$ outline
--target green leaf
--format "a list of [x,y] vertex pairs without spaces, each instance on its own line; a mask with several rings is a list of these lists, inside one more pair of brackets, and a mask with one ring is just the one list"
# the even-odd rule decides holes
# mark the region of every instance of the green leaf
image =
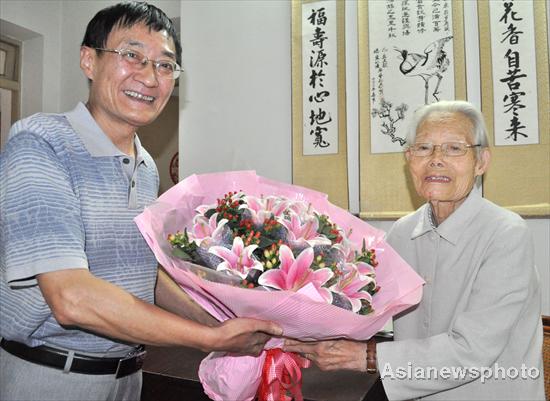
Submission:
[[216,209],[211,209],[207,210],[204,214],[204,215],[206,218],[210,218],[215,212],[216,214]]
[[192,257],[186,252],[183,250],[179,248],[173,248],[172,251],[172,255],[180,259],[188,261],[192,261]]
[[265,236],[260,236],[260,241],[258,245],[259,248],[264,249],[270,247],[272,244],[277,243],[277,240],[275,240]]

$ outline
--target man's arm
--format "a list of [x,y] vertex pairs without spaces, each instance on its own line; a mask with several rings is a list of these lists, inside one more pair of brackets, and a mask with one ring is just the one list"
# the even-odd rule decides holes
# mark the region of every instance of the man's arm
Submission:
[[158,268],[157,281],[155,289],[155,304],[167,311],[211,327],[218,326],[220,323],[200,306],[176,284],[162,268]]
[[140,300],[122,289],[104,280],[95,277],[87,269],[71,269],[40,274],[37,278],[41,290],[57,321],[64,326],[74,326],[110,337],[130,342],[162,346],[188,346],[207,351],[224,351],[256,355],[260,353],[266,341],[273,335],[282,335],[282,330],[275,323],[243,318],[229,320],[217,327],[209,327],[180,317],[172,313]]

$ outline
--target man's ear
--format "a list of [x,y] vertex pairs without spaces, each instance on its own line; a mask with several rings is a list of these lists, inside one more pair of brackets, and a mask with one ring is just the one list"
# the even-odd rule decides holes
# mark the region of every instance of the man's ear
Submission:
[[97,55],[96,50],[86,46],[82,46],[80,50],[80,67],[88,79],[93,81],[94,77],[95,67],[95,63]]

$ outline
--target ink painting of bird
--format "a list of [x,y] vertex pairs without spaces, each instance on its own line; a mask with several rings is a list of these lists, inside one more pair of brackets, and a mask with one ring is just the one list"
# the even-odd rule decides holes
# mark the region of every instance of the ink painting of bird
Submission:
[[432,42],[424,49],[423,53],[415,53],[411,52],[406,49],[394,49],[399,52],[401,61],[399,68],[400,72],[405,76],[413,77],[418,76],[422,78],[424,82],[425,95],[424,98],[425,104],[429,104],[429,85],[430,81],[434,76],[437,77],[437,82],[435,87],[431,94],[438,102],[439,88],[445,72],[448,68],[450,64],[450,60],[447,54],[444,50],[444,46],[452,39],[452,35]]

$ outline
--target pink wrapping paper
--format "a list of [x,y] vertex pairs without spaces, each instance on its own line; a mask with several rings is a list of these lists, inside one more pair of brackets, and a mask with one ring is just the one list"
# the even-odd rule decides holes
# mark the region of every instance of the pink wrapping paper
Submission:
[[[341,337],[358,340],[366,340],[382,328],[392,316],[419,302],[421,298],[423,281],[383,239],[384,234],[348,212],[328,202],[326,195],[306,188],[270,180],[257,175],[252,171],[239,171],[189,176],[161,196],[156,202],[134,219],[159,262],[180,286],[197,302],[219,320],[235,317],[249,317],[277,322],[283,328],[285,336],[306,340],[317,340]],[[304,288],[301,292],[252,290],[235,286],[239,281],[207,268],[200,267],[173,257],[167,236],[190,226],[197,206],[204,204],[212,204],[226,192],[243,190],[248,195],[275,195],[309,202],[318,212],[328,215],[332,221],[345,231],[353,230],[349,239],[359,247],[364,239],[368,248],[375,248],[377,257],[376,280],[381,289],[373,298],[374,313],[364,316],[328,304],[320,300],[315,288]],[[251,372],[261,371],[262,358],[242,357],[223,357],[215,354],[208,357],[202,364],[199,372],[206,392],[214,400],[251,400],[255,393],[255,389],[235,388],[242,384],[242,368]],[[254,379],[248,375],[247,385],[254,383]]]

